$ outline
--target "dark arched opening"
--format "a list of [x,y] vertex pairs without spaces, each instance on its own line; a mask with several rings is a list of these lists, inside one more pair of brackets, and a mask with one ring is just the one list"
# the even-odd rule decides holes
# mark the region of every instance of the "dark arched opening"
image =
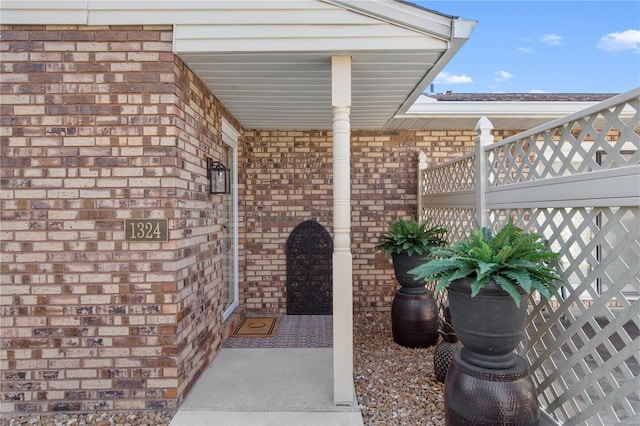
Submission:
[[331,237],[326,229],[315,220],[307,220],[296,226],[288,238],[286,247],[287,261],[287,315],[327,315],[332,314],[332,259],[333,247]]

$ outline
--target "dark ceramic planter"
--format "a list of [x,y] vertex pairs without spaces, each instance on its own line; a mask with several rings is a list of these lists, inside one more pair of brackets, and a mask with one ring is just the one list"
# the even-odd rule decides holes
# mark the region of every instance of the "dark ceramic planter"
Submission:
[[444,383],[447,372],[452,362],[454,353],[463,347],[462,342],[455,342],[441,341],[435,346],[433,359],[434,371],[437,381]]
[[517,361],[516,357],[513,351],[519,343],[523,335],[527,309],[527,295],[523,290],[521,294],[520,307],[518,308],[510,296],[492,281],[477,295],[471,298],[471,279],[465,278],[460,280],[453,281],[448,288],[448,295],[452,318],[452,324],[457,336],[464,346],[460,353],[462,360],[479,367],[491,369],[506,369],[514,367]]
[[392,332],[394,341],[401,346],[415,348],[425,348],[435,345],[438,339],[438,313],[436,304],[431,291],[425,289],[425,292],[421,294],[405,294],[400,291],[396,292],[392,305],[391,312]]
[[425,294],[427,291],[424,280],[421,279],[417,280],[407,272],[417,267],[424,263],[428,253],[425,253],[421,255],[415,255],[397,254],[392,254],[393,264],[396,279],[401,286],[399,291],[404,294],[410,294],[414,295],[421,294]]
[[453,356],[453,361],[446,374],[444,389],[445,411],[445,425],[450,426],[462,426],[479,425],[492,426],[496,425],[529,426],[537,426],[540,422],[540,416],[538,400],[535,385],[529,374],[527,363],[522,357],[516,356],[514,367],[506,369],[486,369],[469,364],[463,361],[461,357],[462,351],[456,351]]

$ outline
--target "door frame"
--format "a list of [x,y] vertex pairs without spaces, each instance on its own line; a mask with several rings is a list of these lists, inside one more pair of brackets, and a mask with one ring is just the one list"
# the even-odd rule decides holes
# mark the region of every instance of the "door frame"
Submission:
[[227,306],[223,313],[223,321],[229,317],[239,305],[239,274],[238,243],[239,239],[238,232],[238,148],[237,140],[240,134],[226,119],[222,118],[222,140],[227,146],[231,148],[233,160],[229,167],[231,171],[231,179],[232,227],[233,231],[232,236],[231,262],[233,291],[233,302]]

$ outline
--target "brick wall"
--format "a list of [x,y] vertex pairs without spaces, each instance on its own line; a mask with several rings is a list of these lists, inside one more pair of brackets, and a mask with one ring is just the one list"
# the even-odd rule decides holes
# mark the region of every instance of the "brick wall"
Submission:
[[239,182],[244,194],[241,201],[244,218],[244,280],[241,284],[244,305],[249,310],[273,313],[286,313],[286,260],[285,249],[287,238],[295,226],[307,219],[314,219],[331,232],[333,203],[332,194],[332,141],[326,131],[246,131],[243,136],[244,142],[239,161],[242,166]]
[[[251,130],[244,133],[244,149],[241,153],[242,170],[240,183],[244,194],[245,234],[246,246],[244,251],[245,279],[241,284],[242,302],[248,310],[277,313],[286,313],[286,240],[295,226],[306,219],[315,219],[332,233],[332,141],[330,132],[314,131],[269,131]],[[419,151],[425,151],[430,164],[439,164],[468,152],[474,148],[475,131],[353,131],[351,139],[352,216],[352,244],[354,276],[354,310],[389,310],[396,287],[391,261],[382,254],[372,252],[378,236],[395,217],[415,215],[417,210],[417,164]],[[517,132],[495,132],[496,141]]]
[[[2,132],[1,136],[2,162],[2,228],[1,349],[2,411],[30,411],[175,408],[221,344],[221,321],[220,200],[208,193],[204,166],[207,156],[219,157],[221,116],[227,112],[171,51],[171,27],[82,27],[2,26]],[[169,218],[170,239],[169,243],[127,243],[122,240],[124,218]]]
[[386,231],[389,222],[399,216],[406,218],[417,215],[417,167],[419,151],[425,151],[429,164],[435,165],[459,156],[473,149],[475,132],[471,131],[395,131],[393,132],[354,132],[352,148],[352,198],[353,204],[352,231],[354,274],[354,310],[390,310],[392,299],[398,285],[394,277],[391,260],[379,252],[374,252],[373,248],[382,232]]

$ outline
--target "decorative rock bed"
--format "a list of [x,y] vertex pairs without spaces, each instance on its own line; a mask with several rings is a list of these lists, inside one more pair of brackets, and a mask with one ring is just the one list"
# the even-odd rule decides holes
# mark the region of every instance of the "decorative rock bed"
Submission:
[[354,380],[358,399],[365,425],[444,425],[444,388],[442,383],[437,382],[433,367],[433,359],[434,347],[424,348],[407,348],[394,343],[391,331],[391,319],[389,311],[354,315]]
[[9,417],[3,417],[0,421],[0,425],[5,426],[116,426],[167,426],[172,419],[172,413],[158,412],[98,412],[94,413],[72,414],[62,413],[25,415]]

